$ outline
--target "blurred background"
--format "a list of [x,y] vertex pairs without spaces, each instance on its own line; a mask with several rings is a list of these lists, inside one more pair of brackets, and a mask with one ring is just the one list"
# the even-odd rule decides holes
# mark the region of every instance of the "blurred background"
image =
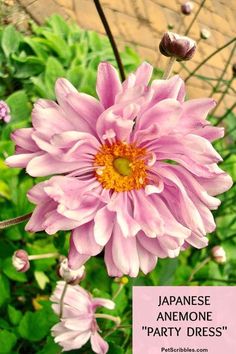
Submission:
[[[165,66],[167,59],[158,52],[158,45],[163,33],[169,27],[174,32],[184,34],[191,23],[202,1],[198,0],[191,1],[194,6],[190,15],[184,16],[179,9],[184,2],[179,0],[100,0],[109,23],[120,49],[122,49],[127,45],[134,49],[141,57],[160,68]],[[28,30],[28,19],[31,18],[39,24],[43,23],[47,17],[55,13],[59,14],[68,21],[73,20],[77,22],[81,28],[89,29],[104,34],[104,29],[96,10],[93,0],[1,0],[3,19],[5,23],[14,23],[23,30]],[[199,42],[198,50],[193,59],[186,67],[181,64],[175,66],[175,71],[180,73],[185,79],[194,68],[213,52],[235,37],[235,24],[236,4],[235,0],[207,0],[190,30],[189,36]],[[188,80],[188,93],[190,98],[207,96],[211,94],[216,99],[220,99],[221,92],[212,93],[212,86],[219,77],[227,64],[224,80],[230,80],[232,73],[232,69],[228,62],[229,57],[236,62],[235,54],[232,54],[234,43],[210,59],[203,67],[198,70],[197,75],[206,77],[210,80],[203,80],[202,77],[195,76]],[[222,114],[235,103],[236,81],[235,79],[226,96],[217,109],[217,116]],[[200,39],[202,30],[207,30],[211,33],[208,39]]]

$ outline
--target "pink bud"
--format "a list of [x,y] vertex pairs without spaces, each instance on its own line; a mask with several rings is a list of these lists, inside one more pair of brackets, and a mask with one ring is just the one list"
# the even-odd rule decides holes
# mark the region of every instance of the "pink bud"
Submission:
[[174,57],[179,61],[186,60],[190,60],[193,56],[195,52],[196,48],[196,42],[188,37],[179,35],[175,33],[171,32],[166,32],[163,36],[159,45],[160,52],[164,55],[168,57]]
[[213,259],[214,259],[216,263],[220,264],[224,264],[226,261],[226,254],[224,248],[221,246],[214,246],[211,251]]
[[194,7],[193,3],[189,1],[185,2],[185,3],[181,5],[181,10],[182,14],[186,15],[190,15]]
[[15,268],[18,272],[26,272],[30,267],[30,265],[27,252],[25,250],[21,250],[21,249],[15,252],[12,257],[12,263]]
[[61,261],[58,272],[60,277],[68,283],[73,284],[78,284],[84,278],[85,274],[85,267],[83,266],[78,269],[71,269],[68,264],[68,260],[69,259],[65,258]]

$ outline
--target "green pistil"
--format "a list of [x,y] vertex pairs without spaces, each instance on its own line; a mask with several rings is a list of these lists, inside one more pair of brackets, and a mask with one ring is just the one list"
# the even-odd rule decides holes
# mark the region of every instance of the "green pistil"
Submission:
[[115,159],[114,158],[113,165],[114,168],[120,175],[125,176],[130,176],[132,172],[132,170],[130,166],[130,161],[126,158],[119,157]]

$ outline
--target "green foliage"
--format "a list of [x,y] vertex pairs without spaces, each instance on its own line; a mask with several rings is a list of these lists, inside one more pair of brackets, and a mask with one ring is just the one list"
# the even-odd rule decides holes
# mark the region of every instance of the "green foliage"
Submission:
[[[78,90],[95,95],[96,71],[100,61],[106,60],[117,66],[108,39],[90,31],[83,31],[74,24],[68,24],[60,17],[54,14],[43,27],[32,23],[32,35],[23,35],[16,31],[12,25],[0,29],[0,99],[5,99],[11,109],[12,121],[8,124],[0,123],[0,220],[31,212],[32,206],[26,198],[27,192],[37,181],[18,169],[9,169],[4,163],[5,157],[13,153],[13,144],[10,140],[10,133],[18,128],[30,126],[30,117],[33,104],[39,97],[55,99],[54,85],[58,77],[67,77]],[[60,352],[60,348],[55,344],[50,335],[50,329],[57,320],[51,309],[48,299],[58,279],[56,273],[56,260],[52,258],[32,262],[30,270],[25,274],[17,273],[11,264],[11,256],[16,249],[23,248],[31,254],[55,252],[67,255],[69,234],[61,232],[51,237],[40,232],[34,235],[26,232],[23,225],[18,225],[0,232],[0,353],[29,353],[52,354]],[[221,197],[222,205],[215,214],[217,229],[209,238],[210,242],[209,248],[202,250],[188,249],[175,259],[160,259],[156,268],[147,277],[142,274],[136,279],[129,279],[129,282],[116,297],[116,309],[107,312],[114,316],[121,316],[123,328],[111,333],[112,323],[100,321],[99,324],[104,334],[110,333],[107,338],[110,345],[109,354],[131,354],[131,317],[132,287],[138,285],[213,285],[236,284],[236,262],[235,258],[236,236],[236,193],[235,187]],[[119,285],[108,276],[102,259],[93,257],[86,265],[87,275],[81,284],[95,295],[110,298],[118,293]],[[226,159],[221,166],[236,179],[235,139],[236,121],[232,112],[228,112],[226,121],[230,129],[227,138],[217,143],[216,147]],[[195,275],[191,283],[189,279],[194,269],[209,256],[210,248],[217,244],[222,244],[227,252],[228,262],[222,267],[211,260]],[[131,48],[127,48],[121,53],[126,73],[133,71],[141,61],[139,57]],[[88,344],[81,349],[73,352],[84,354],[92,352]],[[162,72],[160,69],[155,69],[155,77],[160,77]]]

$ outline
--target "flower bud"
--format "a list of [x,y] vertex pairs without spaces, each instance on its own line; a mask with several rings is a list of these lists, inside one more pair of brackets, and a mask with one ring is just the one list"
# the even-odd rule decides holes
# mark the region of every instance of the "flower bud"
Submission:
[[211,33],[208,29],[204,28],[202,28],[200,32],[200,35],[201,39],[207,40],[206,39],[210,38],[211,34]]
[[224,248],[221,246],[214,246],[211,251],[212,255],[212,257],[216,263],[220,264],[224,264],[226,261],[226,254]]
[[25,250],[21,250],[21,249],[15,252],[12,257],[12,263],[15,268],[18,272],[26,272],[30,267],[30,263],[29,261],[27,252]]
[[160,52],[164,55],[168,57],[174,57],[179,61],[186,60],[190,60],[193,56],[195,52],[196,48],[196,42],[188,37],[184,36],[181,36],[175,33],[171,32],[166,32],[163,36],[161,41],[159,45]]
[[69,259],[65,258],[61,261],[58,271],[59,276],[65,281],[70,284],[78,284],[84,278],[85,274],[85,267],[83,266],[78,269],[71,269],[68,264],[68,260]]
[[181,5],[181,10],[182,14],[186,15],[190,15],[194,7],[193,3],[189,1],[185,2],[185,3]]
[[168,25],[168,30],[173,30],[174,28],[174,24],[170,23]]
[[11,119],[10,113],[10,109],[6,102],[5,102],[1,100],[0,101],[0,120],[2,120],[6,123],[8,123]]
[[232,65],[232,68],[233,76],[236,77],[236,63]]

